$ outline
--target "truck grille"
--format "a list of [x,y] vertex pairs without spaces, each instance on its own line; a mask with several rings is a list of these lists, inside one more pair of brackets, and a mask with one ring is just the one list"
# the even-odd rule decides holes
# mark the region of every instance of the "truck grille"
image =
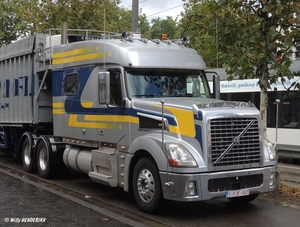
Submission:
[[211,127],[211,156],[212,162],[215,167],[220,166],[224,167],[228,166],[239,165],[252,165],[257,163],[259,164],[261,160],[260,149],[259,131],[259,127],[257,119],[253,118],[221,118],[217,119],[212,119],[210,123]]

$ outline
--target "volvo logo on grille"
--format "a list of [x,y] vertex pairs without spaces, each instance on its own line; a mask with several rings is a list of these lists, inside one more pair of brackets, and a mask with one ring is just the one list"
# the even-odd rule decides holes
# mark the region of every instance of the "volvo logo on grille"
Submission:
[[240,144],[240,137],[235,137],[233,140],[233,144]]

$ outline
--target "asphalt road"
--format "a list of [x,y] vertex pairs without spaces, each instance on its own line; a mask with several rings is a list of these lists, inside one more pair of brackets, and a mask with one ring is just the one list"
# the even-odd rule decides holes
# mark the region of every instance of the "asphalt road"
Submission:
[[136,227],[143,227],[141,224],[107,211],[98,207],[94,207],[90,204],[76,199],[58,191],[52,190],[39,184],[12,173],[7,172],[0,169],[0,177],[1,181],[0,190],[1,194],[0,207],[0,225],[13,226],[51,226],[55,227],[60,226],[80,226],[127,227],[133,226]]
[[[33,186],[37,188],[41,187],[49,192],[61,197],[62,201],[71,201],[92,211],[99,212],[99,216],[103,215],[115,221],[120,221],[124,224],[131,225],[130,221],[137,225],[146,226],[175,226],[183,227],[188,226],[215,226],[229,227],[240,226],[253,226],[292,227],[299,226],[300,220],[300,199],[296,196],[285,195],[279,192],[269,193],[259,196],[258,199],[249,204],[241,206],[235,206],[225,199],[192,203],[185,203],[173,202],[162,214],[154,216],[143,213],[137,209],[132,197],[121,190],[105,186],[92,182],[87,176],[73,172],[66,178],[47,180],[40,179],[37,174],[28,175],[22,171],[22,165],[17,163],[12,159],[1,157],[0,162],[2,172],[17,176],[27,184],[33,182]],[[50,217],[43,214],[45,208],[41,207],[40,213],[37,211],[37,217],[44,216],[49,220]],[[20,187],[20,193],[28,193]],[[79,208],[74,214],[82,214]],[[120,218],[125,218],[123,223]],[[66,213],[73,211],[68,209]],[[1,206],[0,207],[0,214],[2,213]],[[40,201],[42,198],[36,198]],[[31,199],[35,199],[34,195]],[[112,214],[116,216],[109,216]]]

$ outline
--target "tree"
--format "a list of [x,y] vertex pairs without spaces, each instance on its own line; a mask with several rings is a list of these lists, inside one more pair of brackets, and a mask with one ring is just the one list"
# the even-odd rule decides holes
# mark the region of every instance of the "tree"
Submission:
[[18,36],[20,36],[20,31],[22,31],[24,26],[21,19],[19,18],[18,14],[18,10],[21,6],[18,0],[2,0],[0,3],[0,47],[4,45],[6,45],[17,39]]
[[152,25],[150,31],[150,37],[148,38],[155,39],[161,39],[162,34],[167,34],[169,39],[173,39],[175,38],[176,28],[176,22],[169,16],[167,16],[167,19],[165,19],[161,20],[159,17],[151,20]]
[[[205,52],[203,56],[211,54],[213,50],[220,53],[220,65],[227,67],[227,73],[231,76],[227,79],[231,80],[236,76],[241,79],[247,79],[258,78],[261,91],[260,106],[261,116],[263,123],[263,132],[266,137],[266,122],[268,98],[268,90],[271,84],[277,81],[285,82],[284,76],[290,79],[295,75],[290,71],[291,59],[292,53],[299,57],[300,42],[299,21],[298,17],[299,9],[299,0],[292,1],[288,0],[243,0],[220,0],[216,1],[212,0],[185,0],[186,17],[192,14],[202,15],[202,20],[197,26],[199,30],[199,37],[205,37],[198,39],[202,47],[206,45],[206,49],[204,48],[198,51],[201,53]],[[299,89],[299,84],[293,83],[289,89],[292,87]],[[209,43],[210,36],[213,44]],[[216,47],[216,42],[218,47],[218,52]],[[197,25],[193,24],[194,28]]]
[[[131,11],[119,6],[121,0],[39,0],[23,0],[20,4],[20,0],[4,0],[0,2],[1,11],[0,22],[1,29],[0,34],[0,46],[7,44],[18,39],[38,33],[42,33],[46,32],[51,28],[60,28],[63,22],[68,22],[68,28],[75,29],[88,29],[109,31],[118,33],[131,30]],[[153,25],[151,26],[145,14],[140,13],[139,22],[140,31],[144,37],[151,38],[161,38],[161,33],[167,33],[173,39],[176,28],[176,23],[170,16],[165,20],[155,19]]]
[[19,0],[2,0],[0,3],[1,16],[0,14],[0,24],[1,28],[0,33],[0,45],[7,44],[15,40],[37,33],[42,33],[51,28],[60,28],[63,22],[67,22],[69,28],[78,29],[84,29],[103,30],[121,33],[123,30],[130,30],[131,24],[131,16],[130,12],[119,6],[120,0],[47,0],[25,0],[20,2]]
[[146,18],[146,16],[147,15],[143,14],[139,16],[139,27],[140,33],[141,33],[143,37],[148,38],[150,38],[150,31],[151,27],[149,22]]
[[67,22],[69,28],[78,29],[93,29],[95,30],[120,31],[124,30],[120,28],[122,25],[130,23],[126,17],[125,13],[125,9],[117,7],[121,0],[105,0],[101,1],[97,0],[32,0],[23,5],[23,13],[21,16],[26,23],[32,25],[29,29],[31,35],[35,32],[43,32],[50,28],[59,28],[63,22]]

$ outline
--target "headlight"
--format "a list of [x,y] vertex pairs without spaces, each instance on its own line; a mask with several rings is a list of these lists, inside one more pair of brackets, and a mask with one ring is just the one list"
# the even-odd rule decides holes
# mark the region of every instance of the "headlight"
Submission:
[[265,139],[264,142],[266,148],[268,152],[270,161],[275,161],[276,159],[277,158],[275,149],[272,143],[267,139]]
[[175,167],[197,167],[196,161],[195,160],[189,151],[183,146],[179,144],[167,143],[166,144],[166,151],[168,152],[169,156],[169,162],[170,166]]

